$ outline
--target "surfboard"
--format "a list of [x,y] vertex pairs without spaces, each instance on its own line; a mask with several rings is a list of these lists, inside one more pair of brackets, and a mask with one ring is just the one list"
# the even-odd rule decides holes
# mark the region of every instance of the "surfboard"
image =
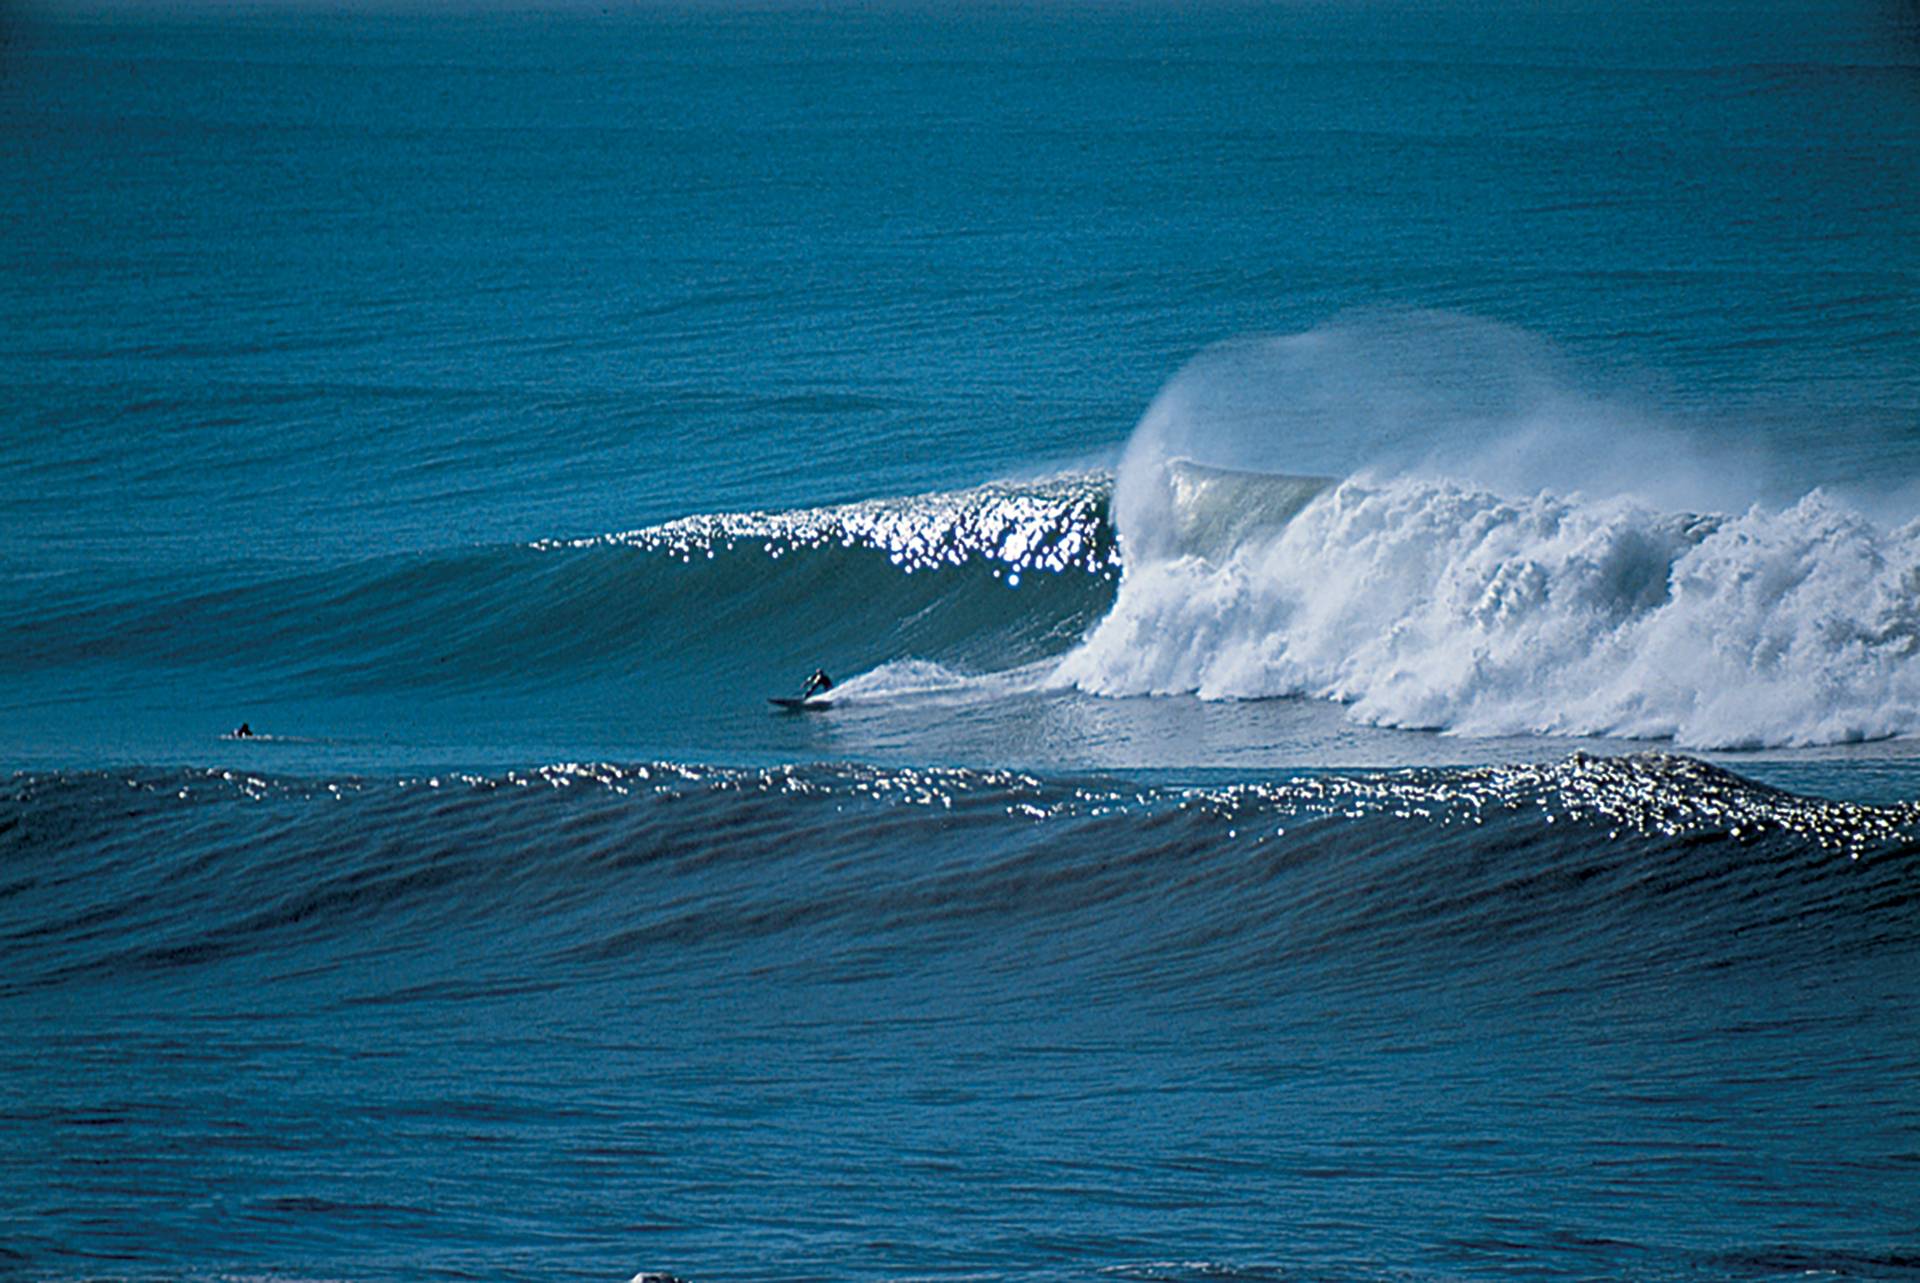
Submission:
[[769,697],[769,703],[789,711],[818,711],[832,708],[832,702],[826,699],[809,697],[803,698],[780,697]]

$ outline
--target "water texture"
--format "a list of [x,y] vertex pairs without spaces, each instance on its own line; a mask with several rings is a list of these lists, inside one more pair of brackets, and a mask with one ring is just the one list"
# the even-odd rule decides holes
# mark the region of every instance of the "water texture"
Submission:
[[[168,6],[127,2],[0,11],[0,1276],[36,1280],[1352,1280],[1920,1278],[1920,20],[1903,4],[1046,6]],[[818,665],[837,680],[818,710],[774,709]]]

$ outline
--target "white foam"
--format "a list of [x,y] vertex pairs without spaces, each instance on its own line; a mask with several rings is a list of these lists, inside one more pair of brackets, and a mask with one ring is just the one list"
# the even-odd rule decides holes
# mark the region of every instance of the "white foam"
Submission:
[[978,699],[995,699],[1057,683],[1052,661],[1043,661],[995,673],[969,674],[926,659],[904,659],[886,663],[834,686],[831,697],[836,704],[866,705],[900,701],[969,702]]
[[1374,724],[1480,734],[1540,733],[1671,738],[1684,746],[1727,747],[1822,744],[1920,734],[1920,522],[1889,530],[1818,490],[1791,506],[1717,518],[1662,512],[1630,499],[1583,500],[1546,493],[1516,499],[1452,482],[1405,478],[1346,482],[1318,496],[1280,531],[1262,530],[1211,556],[1180,552],[1140,557],[1135,549],[1167,546],[1121,528],[1127,563],[1114,609],[1058,667],[1057,678],[1101,695],[1189,692],[1211,699],[1301,695],[1348,702],[1355,718]]

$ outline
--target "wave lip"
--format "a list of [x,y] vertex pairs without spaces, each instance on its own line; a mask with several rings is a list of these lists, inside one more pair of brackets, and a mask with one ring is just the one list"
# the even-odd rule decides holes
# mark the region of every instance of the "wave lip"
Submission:
[[1013,577],[1034,570],[1083,572],[1110,578],[1119,566],[1119,553],[1106,518],[1111,479],[1102,473],[1073,473],[1026,484],[995,482],[963,490],[776,512],[756,511],[694,515],[639,529],[577,539],[535,541],[537,550],[617,545],[666,554],[686,562],[757,542],[776,559],[792,551],[835,546],[879,550],[905,572],[984,562]]

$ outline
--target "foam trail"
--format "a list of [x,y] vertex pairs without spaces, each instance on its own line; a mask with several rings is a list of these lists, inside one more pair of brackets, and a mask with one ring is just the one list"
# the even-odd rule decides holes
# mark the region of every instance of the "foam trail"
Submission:
[[836,704],[867,705],[904,701],[948,704],[1000,699],[1013,694],[1033,691],[1057,682],[1054,662],[1047,660],[1038,661],[1007,670],[981,674],[968,673],[933,661],[908,658],[887,663],[842,682],[833,688],[832,697]]

